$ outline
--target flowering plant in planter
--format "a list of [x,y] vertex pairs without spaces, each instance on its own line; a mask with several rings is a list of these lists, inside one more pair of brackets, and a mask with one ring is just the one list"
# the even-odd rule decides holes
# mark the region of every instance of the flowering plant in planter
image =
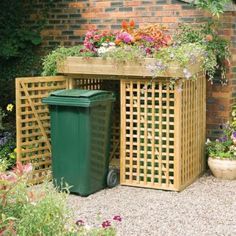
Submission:
[[[198,36],[197,40],[191,40],[189,34],[184,30],[184,37],[174,36],[172,37],[169,33],[166,27],[155,24],[145,26],[136,29],[134,21],[127,22],[123,21],[121,26],[121,30],[116,32],[106,31],[101,31],[93,29],[88,31],[85,36],[83,46],[77,46],[67,49],[62,47],[54,51],[45,58],[43,64],[44,70],[43,75],[55,75],[57,71],[57,63],[63,61],[69,56],[82,57],[86,58],[91,57],[100,57],[104,59],[107,59],[114,64],[123,65],[121,64],[134,62],[140,66],[143,66],[144,70],[149,70],[148,76],[152,76],[153,78],[164,75],[173,65],[181,70],[181,78],[183,77],[188,80],[191,79],[195,79],[194,74],[189,71],[189,67],[192,65],[202,65],[202,69],[208,74],[208,78],[212,80],[216,70],[218,69],[219,58],[218,54],[222,53],[222,49],[226,44],[219,44],[220,40],[213,35],[211,35],[206,31],[202,32]],[[146,59],[151,57],[151,64],[147,66]],[[221,54],[220,59],[222,59],[229,54]],[[219,46],[216,45],[222,45],[219,51],[214,49]],[[193,29],[190,33],[196,33]],[[211,37],[217,40],[217,44]],[[63,70],[58,69],[61,73]],[[178,78],[174,78],[175,82]],[[225,46],[226,50],[229,48]]]
[[223,135],[218,139],[217,139],[214,141],[207,140],[207,153],[208,151],[210,157],[224,159],[224,158],[229,159],[235,159],[236,161],[236,129],[235,125],[228,123],[227,123],[222,126],[223,130]]
[[125,49],[128,45],[140,49],[140,53],[145,57],[152,57],[153,53],[161,48],[166,46],[171,45],[171,41],[172,39],[170,35],[166,34],[167,31],[165,27],[161,27],[156,24],[151,25],[143,28],[135,29],[135,25],[134,21],[127,22],[123,21],[121,30],[117,32],[113,32],[105,31],[100,32],[97,30],[90,30],[86,33],[84,42],[84,46],[86,50],[91,51],[100,56],[110,51],[114,50],[118,47]]
[[208,160],[208,164],[214,176],[225,179],[236,179],[236,121],[235,123],[236,115],[236,111],[235,108],[232,114],[233,116],[233,122],[224,124],[222,127],[223,131],[223,135],[218,139],[214,141],[207,140],[206,146],[209,157]]

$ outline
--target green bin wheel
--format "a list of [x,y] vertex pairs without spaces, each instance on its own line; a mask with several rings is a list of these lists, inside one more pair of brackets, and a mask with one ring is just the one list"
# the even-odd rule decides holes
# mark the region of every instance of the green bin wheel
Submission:
[[119,179],[118,175],[118,171],[114,169],[110,169],[108,174],[107,177],[107,185],[109,188],[116,187],[114,186],[118,185]]

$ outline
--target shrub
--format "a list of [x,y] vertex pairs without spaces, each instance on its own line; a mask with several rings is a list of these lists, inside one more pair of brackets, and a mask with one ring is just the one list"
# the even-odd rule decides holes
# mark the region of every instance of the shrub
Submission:
[[27,187],[27,181],[32,169],[30,164],[24,166],[17,162],[17,168],[13,171],[5,173],[0,173],[0,213],[1,211],[0,220],[0,233],[21,235],[64,235],[67,231],[66,227],[70,216],[66,203],[68,191],[58,192],[50,183],[46,182],[40,185],[40,188],[34,187]]

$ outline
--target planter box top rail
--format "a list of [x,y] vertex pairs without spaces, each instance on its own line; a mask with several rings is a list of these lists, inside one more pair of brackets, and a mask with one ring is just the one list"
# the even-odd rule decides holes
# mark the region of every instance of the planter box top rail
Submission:
[[[146,67],[149,65],[154,65],[156,60],[152,58],[145,58],[142,63],[138,62],[131,62],[118,64],[118,63],[111,59],[105,59],[97,57],[86,58],[80,57],[67,57],[65,61],[58,63],[57,68],[58,73],[62,74],[75,75],[84,75],[82,74],[91,75],[105,75],[124,76],[147,77],[152,77],[153,75],[151,71]],[[176,64],[172,64],[166,71],[158,76],[156,77],[175,78],[184,78],[183,69]],[[194,75],[195,74],[203,70],[201,68],[201,62],[189,65],[187,69]]]

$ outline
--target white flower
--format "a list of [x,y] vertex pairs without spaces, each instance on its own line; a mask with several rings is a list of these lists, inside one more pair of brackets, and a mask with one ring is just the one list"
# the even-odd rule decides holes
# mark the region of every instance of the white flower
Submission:
[[100,47],[97,51],[99,56],[100,55],[101,56],[103,54],[110,51],[115,49],[117,47],[113,46],[110,46],[112,47]]
[[103,48],[104,47],[107,47],[109,45],[106,43],[102,43]]
[[111,46],[107,48],[107,51],[111,51],[115,49],[117,47],[113,46]]
[[212,141],[208,138],[206,142],[206,144],[212,143],[210,142]]
[[99,47],[97,51],[99,55],[101,55],[105,53],[106,52],[106,48],[104,47],[100,47],[100,49]]
[[113,42],[109,42],[109,46],[115,46],[115,43]]

